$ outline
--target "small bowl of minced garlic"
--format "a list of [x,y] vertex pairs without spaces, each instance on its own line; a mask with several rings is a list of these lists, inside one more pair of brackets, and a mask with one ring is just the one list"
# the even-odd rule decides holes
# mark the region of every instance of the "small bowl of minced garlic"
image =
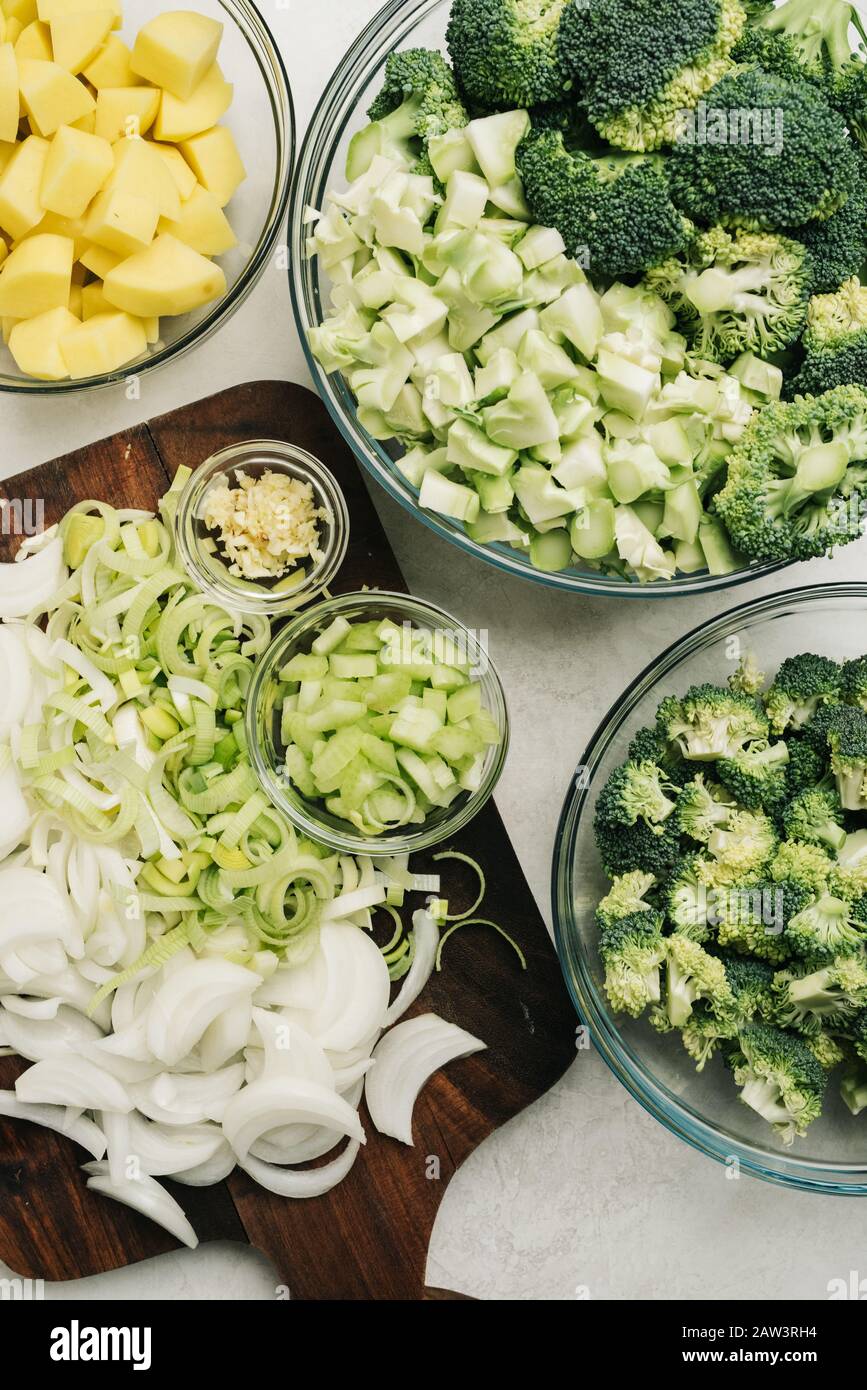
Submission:
[[331,473],[316,458],[298,447],[281,441],[263,440],[239,443],[216,452],[189,476],[179,499],[175,519],[177,550],[190,576],[204,592],[232,610],[276,617],[292,612],[327,589],[345,557],[349,533],[349,517],[343,493]]

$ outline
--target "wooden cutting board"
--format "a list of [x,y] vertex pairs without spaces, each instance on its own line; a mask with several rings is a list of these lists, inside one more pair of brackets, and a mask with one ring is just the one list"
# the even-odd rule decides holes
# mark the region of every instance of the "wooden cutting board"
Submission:
[[[433,1010],[486,1041],[489,1050],[451,1064],[432,1078],[416,1103],[413,1148],[378,1135],[364,1115],[368,1140],[347,1179],[329,1194],[303,1203],[277,1198],[239,1172],[217,1187],[198,1189],[169,1184],[202,1239],[247,1241],[268,1255],[293,1299],[414,1299],[452,1295],[424,1288],[430,1233],[447,1184],[461,1163],[489,1134],[552,1087],[574,1057],[575,1021],[555,952],[493,801],[451,845],[478,859],[489,877],[483,912],[510,932],[528,957],[524,973],[507,943],[491,930],[470,927],[449,940],[441,973],[435,974],[411,1013]],[[179,465],[197,466],[217,449],[245,439],[269,438],[296,442],[328,464],[345,492],[351,519],[350,548],[333,590],[341,593],[366,586],[400,590],[406,587],[363,482],[361,471],[315,395],[297,385],[259,381],[221,393],[10,479],[0,489],[9,499],[43,499],[47,526],[76,501],[92,498],[153,509]],[[124,1207],[87,1191],[79,1165],[83,1155],[70,1141],[37,1127],[0,1118],[0,1257],[18,1276],[68,1281],[130,1264],[177,1247],[171,1235]],[[455,907],[470,906],[475,876],[460,866],[445,867],[445,891]],[[11,1087],[24,1066],[17,1058],[0,1058],[0,1089]],[[0,558],[9,560],[18,541],[2,536]]]

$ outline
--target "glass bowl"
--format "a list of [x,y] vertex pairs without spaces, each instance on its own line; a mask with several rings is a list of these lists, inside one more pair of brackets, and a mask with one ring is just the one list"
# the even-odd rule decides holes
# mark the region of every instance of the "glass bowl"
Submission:
[[640,726],[653,723],[657,706],[665,694],[681,692],[694,683],[724,681],[744,653],[754,652],[762,669],[772,674],[785,656],[808,650],[845,660],[867,650],[867,583],[808,587],[750,601],[683,637],[640,674],[602,721],[582,759],[565,801],[558,830],[552,869],[552,894],[556,941],[566,982],[595,1047],[624,1086],[667,1129],[712,1158],[762,1178],[801,1189],[838,1194],[867,1195],[867,1143],[864,1129],[846,1108],[832,1079],[827,1089],[822,1117],[787,1150],[767,1124],[738,1099],[737,1089],[719,1057],[713,1057],[699,1075],[676,1034],[658,1035],[644,1019],[626,1021],[612,1014],[603,991],[593,910],[609,885],[597,858],[592,826],[595,798],[612,770],[626,758],[628,742]]
[[[222,22],[224,29],[218,60],[227,81],[235,85],[234,100],[221,122],[230,128],[248,176],[225,210],[239,244],[216,260],[226,274],[227,290],[220,299],[184,315],[160,319],[160,340],[146,356],[115,371],[77,380],[43,381],[21,374],[7,348],[0,344],[0,390],[56,395],[107,386],[174,361],[212,335],[241,306],[258,281],[270,259],[277,236],[283,227],[294,157],[295,119],[286,69],[275,40],[252,0],[190,0],[189,9]],[[145,22],[173,6],[165,0],[123,0],[123,27],[117,32],[129,45]]]
[[[178,552],[191,578],[205,593],[231,609],[245,613],[259,613],[274,618],[291,613],[318,596],[331,583],[345,557],[349,535],[349,515],[343,493],[330,471],[314,457],[296,446],[279,441],[263,440],[243,442],[218,451],[192,473],[179,499],[175,523]],[[310,484],[317,509],[326,513],[319,526],[321,559],[297,566],[278,582],[254,582],[232,574],[217,553],[204,550],[201,543],[209,534],[203,522],[205,499],[214,486],[233,481],[238,470],[256,478],[268,470]]]
[[446,51],[445,32],[452,0],[389,0],[352,44],[327,84],[310,124],[299,155],[290,210],[289,277],[296,322],[315,384],[334,422],[362,464],[397,502],[437,533],[470,554],[510,574],[568,591],[620,597],[657,598],[694,594],[732,587],[784,567],[778,564],[752,565],[729,574],[712,576],[706,572],[684,575],[669,581],[647,584],[578,567],[551,574],[534,568],[527,557],[503,543],[483,545],[471,539],[463,524],[418,507],[418,492],[393,465],[402,450],[396,443],[379,443],[360,426],[352,393],[340,374],[327,375],[307,347],[307,330],[321,321],[327,305],[329,284],[317,261],[305,258],[305,244],[311,229],[305,221],[305,208],[321,208],[327,189],[345,186],[344,165],[350,137],[365,123],[365,111],[381,87],[385,61],[394,48],[420,46]]
[[[501,681],[484,648],[475,635],[440,608],[425,601],[390,591],[348,593],[316,605],[286,624],[255,667],[247,702],[247,738],[251,759],[262,786],[271,800],[304,835],[343,853],[378,856],[417,852],[453,836],[479,812],[491,795],[503,769],[509,743],[509,720]],[[343,819],[329,813],[322,802],[302,796],[282,773],[282,756],[278,739],[279,721],[277,671],[294,655],[308,652],[315,637],[339,617],[351,622],[389,619],[400,626],[407,625],[456,644],[474,669],[473,674],[482,686],[482,702],[492,716],[500,733],[500,743],[489,746],[478,789],[458,795],[447,807],[431,810],[421,825],[404,827],[375,836],[364,835]]]

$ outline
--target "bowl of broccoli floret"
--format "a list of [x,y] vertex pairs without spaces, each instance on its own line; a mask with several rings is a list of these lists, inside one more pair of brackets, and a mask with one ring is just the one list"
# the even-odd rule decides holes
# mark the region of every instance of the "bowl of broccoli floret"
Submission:
[[867,1099],[867,583],[814,586],[751,601],[682,638],[637,678],[602,722],[583,758],[563,808],[553,862],[552,887],[556,937],[566,983],[595,1047],[633,1096],[671,1131],[716,1160],[770,1180],[811,1190],[867,1195],[867,1154],[861,1117]]
[[291,215],[289,273],[295,316],[316,385],[346,442],[387,492],[439,535],[506,572],[564,589],[617,596],[689,594],[728,587],[832,551],[860,536],[867,509],[867,170],[867,29],[846,0],[482,0],[390,0],[359,37],[328,82],[301,149]]

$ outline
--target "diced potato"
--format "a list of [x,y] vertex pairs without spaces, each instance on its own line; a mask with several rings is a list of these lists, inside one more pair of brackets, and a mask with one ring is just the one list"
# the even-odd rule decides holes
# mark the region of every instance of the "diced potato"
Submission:
[[26,235],[30,237],[45,234],[51,234],[70,239],[73,243],[75,261],[83,251],[88,243],[84,233],[84,221],[82,217],[70,218],[48,210],[33,230]]
[[210,130],[202,133],[180,144],[181,151],[200,183],[216,197],[222,207],[227,204],[240,184],[246,177],[246,172],[230,131],[225,126],[215,126]]
[[37,11],[36,0],[4,0],[3,11],[9,21],[14,20],[20,23],[23,27],[37,19]]
[[74,129],[79,130],[91,135],[95,134],[96,117],[95,108],[83,117],[71,124]]
[[4,344],[8,346],[9,339],[12,329],[22,320],[9,316],[0,316],[0,330],[2,330],[2,339]]
[[71,279],[73,286],[82,286],[88,278],[86,269],[81,264],[79,259],[75,259],[73,266]]
[[49,25],[54,61],[72,73],[77,75],[96,57],[112,29],[115,16],[110,9],[79,13],[59,14],[52,18]]
[[13,143],[17,139],[20,111],[17,61],[12,43],[0,43],[0,141]]
[[105,299],[102,281],[96,280],[81,289],[81,318],[84,322],[98,314],[116,312],[115,308]]
[[82,316],[82,298],[83,288],[81,285],[73,283],[70,289],[70,294],[68,307],[70,313],[80,320]]
[[53,52],[51,44],[49,27],[36,19],[25,26],[14,45],[16,57],[19,62],[25,58],[38,59],[49,61],[53,61]]
[[40,20],[47,24],[52,20],[62,15],[108,10],[113,13],[113,28],[120,28],[122,21],[122,0],[37,0],[37,9]]
[[126,313],[115,311],[96,315],[82,323],[69,328],[60,338],[60,350],[70,376],[77,379],[115,371],[141,356],[147,350],[147,338],[144,327],[140,320]]
[[114,169],[113,147],[99,137],[62,125],[53,138],[45,164],[40,195],[43,208],[74,219],[83,215],[91,201],[104,185]]
[[159,216],[156,204],[149,199],[122,189],[105,189],[95,198],[88,213],[84,231],[88,240],[125,257],[142,250],[153,240]]
[[51,234],[31,236],[13,249],[0,270],[0,314],[20,318],[30,318],[54,308],[68,306],[73,258],[73,243],[71,239]]
[[166,163],[160,156],[154,144],[140,139],[122,139],[113,146],[113,170],[107,184],[107,188],[120,188],[147,198],[156,204],[160,216],[175,219],[179,217],[181,208],[180,197],[175,181]]
[[36,133],[45,136],[51,135],[62,125],[68,125],[84,116],[94,108],[94,100],[84,84],[56,63],[33,59],[18,59],[19,81],[22,105]]
[[222,23],[188,10],[161,13],[142,27],[136,39],[132,55],[132,69],[150,82],[164,89],[183,102],[187,100],[215,62],[223,31]]
[[156,88],[140,86],[125,88],[100,88],[97,96],[95,133],[113,144],[120,138],[146,134],[154,122],[159,108],[160,93]]
[[178,220],[161,219],[157,232],[168,232],[204,256],[215,256],[223,254],[238,243],[229,222],[214,195],[198,184],[189,199],[180,206]]
[[69,377],[69,371],[59,347],[61,336],[79,326],[77,318],[65,307],[57,307],[17,323],[9,332],[8,347],[19,369],[27,375],[42,380],[61,380]]
[[[0,141],[0,174],[2,174],[14,155],[18,147],[14,142],[4,142]],[[195,177],[190,170],[191,177],[195,186]]]
[[0,227],[15,240],[22,238],[42,220],[43,210],[40,199],[40,189],[49,147],[49,142],[33,134],[19,144],[15,152],[0,176]]
[[79,263],[88,271],[100,279],[104,279],[108,272],[121,262],[123,257],[103,247],[91,244],[86,247],[79,257]]
[[119,308],[143,318],[186,313],[221,296],[226,290],[225,275],[219,267],[168,233],[161,233],[147,249],[129,257],[107,274],[104,284],[105,297]]
[[5,35],[5,41],[14,45],[17,40],[23,31],[24,25],[17,19],[11,18],[6,20]]
[[159,325],[159,318],[152,316],[141,320],[145,331],[147,342],[149,346],[155,344],[159,339],[160,334]]
[[163,91],[159,111],[154,126],[154,137],[160,141],[180,142],[215,126],[232,102],[233,86],[225,80],[219,66],[216,62],[202,80],[189,99],[183,102],[167,91]]
[[99,54],[85,68],[82,74],[93,87],[99,90],[105,87],[119,88],[143,85],[142,80],[132,70],[130,63],[131,52],[128,47],[117,34],[111,33]]
[[186,200],[193,192],[198,185],[196,178],[180,151],[174,145],[165,145],[154,142],[153,147],[160,155],[168,167],[176,184],[181,200]]

